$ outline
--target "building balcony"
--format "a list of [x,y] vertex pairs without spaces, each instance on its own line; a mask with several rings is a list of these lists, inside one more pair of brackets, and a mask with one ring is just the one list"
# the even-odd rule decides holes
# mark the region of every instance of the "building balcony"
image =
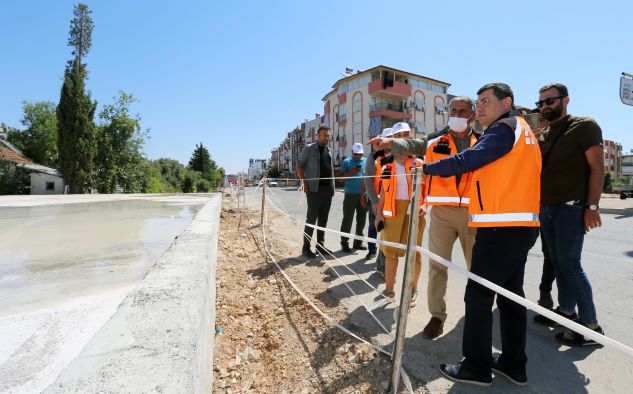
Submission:
[[370,105],[370,111],[369,116],[371,117],[378,116],[399,119],[411,119],[412,117],[410,110],[411,109],[405,108],[402,104],[398,104],[381,102]]
[[346,114],[337,114],[336,116],[336,120],[339,124],[341,126],[345,126],[347,122],[347,119]]
[[346,97],[347,93],[345,92],[338,96],[338,101],[339,105],[342,104],[346,103]]
[[406,97],[410,97],[412,93],[412,89],[411,86],[405,83],[396,81],[389,79],[385,82],[385,78],[381,78],[373,81],[368,85],[368,94],[381,93],[386,93]]

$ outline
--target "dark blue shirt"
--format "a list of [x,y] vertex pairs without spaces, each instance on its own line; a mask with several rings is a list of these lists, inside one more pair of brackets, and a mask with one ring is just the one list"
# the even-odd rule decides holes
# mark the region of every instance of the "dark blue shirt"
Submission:
[[443,176],[451,176],[473,171],[486,165],[498,159],[511,151],[514,145],[515,139],[514,128],[510,125],[516,122],[516,118],[512,117],[503,119],[495,123],[483,133],[479,139],[472,147],[452,156],[443,159],[431,164],[424,164],[424,171],[426,174]]

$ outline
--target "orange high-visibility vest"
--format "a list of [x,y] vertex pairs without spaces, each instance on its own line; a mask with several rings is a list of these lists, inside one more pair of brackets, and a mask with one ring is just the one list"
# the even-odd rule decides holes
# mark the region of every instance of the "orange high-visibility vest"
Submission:
[[[386,179],[381,179],[381,184],[384,191],[385,197],[383,208],[383,214],[385,218],[392,218],[396,216],[395,206],[397,182],[395,171],[395,161],[384,165],[382,170],[390,169],[391,175]],[[423,161],[416,158],[408,158],[404,164],[408,189],[408,196],[411,197],[412,185],[412,169],[416,167],[422,167]],[[424,184],[422,184],[422,197],[420,200],[420,205],[422,205],[424,200]]]
[[[456,185],[456,176],[447,177],[433,176],[428,176],[426,183],[426,200],[427,205],[461,206],[468,207],[470,202],[470,189],[472,174],[471,172],[462,174],[459,185]],[[432,163],[453,155],[457,153],[457,147],[451,135],[443,135],[428,142],[425,159],[427,163]],[[469,147],[473,146],[477,140],[473,132],[471,133]]]
[[512,150],[504,156],[474,171],[470,196],[471,200],[469,211],[469,226],[476,227],[539,227],[539,219],[541,155],[537,141],[526,121],[520,117],[516,117],[515,140]]
[[382,169],[382,159],[386,156],[379,156],[375,161],[375,176],[373,180],[373,186],[375,191],[378,196],[380,192],[381,177]]

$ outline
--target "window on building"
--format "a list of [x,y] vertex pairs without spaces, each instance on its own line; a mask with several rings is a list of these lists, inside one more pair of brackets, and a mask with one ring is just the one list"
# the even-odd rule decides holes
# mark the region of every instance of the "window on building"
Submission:
[[361,104],[362,102],[360,98],[360,97],[356,99],[355,99],[352,104],[353,110],[355,117],[360,115],[361,108],[362,104]]
[[354,142],[363,142],[362,139],[362,124],[361,122],[357,122],[352,125],[352,129],[354,140]]
[[409,79],[411,87],[412,86],[418,88],[425,89],[429,89],[429,85],[426,81],[413,78]]
[[431,84],[431,90],[442,93],[446,93],[446,87],[440,86],[441,85]]
[[350,91],[356,90],[363,86],[367,84],[371,81],[371,77],[368,75],[365,76],[352,81],[347,84],[347,91],[352,92]]
[[46,191],[54,191],[55,189],[55,183],[53,182],[46,182]]

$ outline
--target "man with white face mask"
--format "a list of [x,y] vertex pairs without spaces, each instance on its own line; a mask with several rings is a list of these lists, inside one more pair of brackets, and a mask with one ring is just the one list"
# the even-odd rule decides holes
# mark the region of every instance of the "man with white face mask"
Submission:
[[[426,204],[432,207],[430,214],[429,241],[429,250],[447,260],[451,260],[453,245],[458,238],[469,270],[476,230],[468,227],[469,194],[472,172],[446,177],[428,175],[426,181]],[[430,164],[463,151],[473,146],[477,138],[470,126],[475,117],[473,100],[467,96],[454,97],[449,104],[450,115],[447,128],[438,136],[429,140],[426,152],[426,162]],[[429,266],[429,278],[427,290],[428,309],[432,317],[421,334],[428,339],[434,339],[441,335],[446,317],[446,307],[447,267],[430,259]]]

